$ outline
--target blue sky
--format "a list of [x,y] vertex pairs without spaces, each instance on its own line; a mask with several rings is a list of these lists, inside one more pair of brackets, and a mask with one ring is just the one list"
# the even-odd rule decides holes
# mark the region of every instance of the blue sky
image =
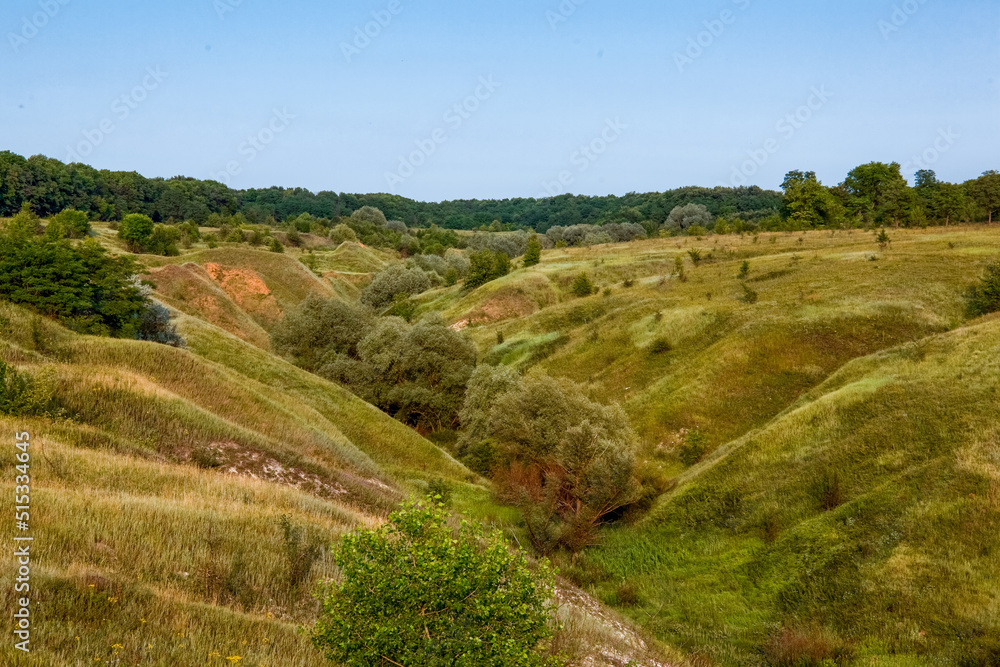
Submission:
[[74,160],[113,170],[135,170],[147,176],[215,178],[238,188],[276,185],[343,192],[392,192],[422,200],[535,196],[558,192],[599,195],[745,183],[776,189],[790,169],[814,170],[826,184],[836,184],[853,166],[874,160],[901,162],[907,177],[923,165],[959,182],[1000,166],[1000,0],[672,1],[550,0],[530,1],[372,0],[339,2],[239,0],[6,0],[0,8],[0,150]]

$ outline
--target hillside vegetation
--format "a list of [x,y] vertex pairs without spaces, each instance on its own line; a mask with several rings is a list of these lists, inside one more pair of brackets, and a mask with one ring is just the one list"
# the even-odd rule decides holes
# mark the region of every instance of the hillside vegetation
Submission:
[[[472,293],[443,289],[421,296],[422,308],[440,310],[473,335],[486,359],[582,381],[596,399],[622,402],[640,435],[643,483],[651,510],[628,516],[568,570],[576,579],[669,642],[711,661],[729,665],[837,663],[995,665],[1000,656],[997,598],[999,557],[995,532],[1000,496],[997,456],[1000,319],[966,321],[963,295],[997,253],[997,231],[967,228],[891,232],[891,244],[880,249],[873,232],[847,231],[663,240],[545,252],[540,266],[519,271]],[[571,293],[572,281],[584,271],[601,293],[580,299]]]
[[[31,432],[33,653],[27,657],[7,643],[0,650],[2,664],[170,664],[325,665],[303,628],[313,626],[319,607],[312,595],[317,583],[336,575],[328,546],[348,530],[377,526],[405,498],[446,487],[457,512],[501,527],[514,521],[510,511],[494,504],[483,480],[418,433],[339,387],[270,354],[268,330],[310,293],[335,298],[339,288],[307,267],[295,256],[227,245],[215,249],[199,247],[174,258],[143,257],[158,300],[175,308],[174,321],[186,345],[181,349],[141,341],[79,335],[23,307],[0,302],[0,363],[31,379],[36,416],[0,416],[3,432]],[[560,587],[558,613],[565,624],[553,648],[577,659],[606,650],[657,666],[664,653],[583,593]],[[17,450],[12,439],[0,454],[3,487],[13,494]],[[0,604],[9,617],[17,607],[17,594],[8,586]],[[115,252],[122,250],[102,225],[96,225],[97,238]]]

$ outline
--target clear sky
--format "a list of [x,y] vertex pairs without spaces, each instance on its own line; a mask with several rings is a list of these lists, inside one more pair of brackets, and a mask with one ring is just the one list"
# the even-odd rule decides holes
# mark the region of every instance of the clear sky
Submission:
[[0,149],[164,177],[216,178],[238,188],[276,185],[343,192],[392,192],[422,200],[532,196],[560,192],[599,195],[745,183],[776,189],[790,169],[815,170],[824,184],[837,184],[858,163],[900,161],[908,178],[923,165],[947,180],[962,181],[1000,165],[1000,0],[714,0],[710,2],[625,0],[285,0],[3,0],[0,14]]

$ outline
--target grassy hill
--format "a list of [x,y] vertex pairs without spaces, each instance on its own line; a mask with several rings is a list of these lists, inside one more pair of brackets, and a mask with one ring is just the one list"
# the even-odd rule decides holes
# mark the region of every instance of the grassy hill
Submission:
[[[0,648],[1,664],[324,665],[301,628],[313,624],[318,605],[310,595],[316,583],[335,574],[326,546],[344,531],[378,524],[404,497],[425,492],[430,480],[443,480],[452,490],[455,508],[473,519],[509,526],[514,513],[493,503],[484,481],[420,435],[339,387],[276,358],[267,350],[268,303],[280,314],[313,291],[336,296],[336,288],[304,267],[294,256],[227,246],[212,250],[198,248],[177,258],[148,258],[157,298],[174,307],[186,350],[141,342],[81,336],[24,309],[0,302],[0,360],[34,376],[54,397],[62,412],[57,417],[0,418],[0,428],[9,442],[0,450],[0,485],[12,498],[15,484],[13,432],[31,432],[32,654],[26,657],[9,642]],[[639,635],[628,623],[581,592],[568,589],[561,591],[559,647],[580,658],[617,647],[596,664],[609,665],[624,655],[658,666],[665,652]],[[12,618],[18,597],[9,585],[0,601],[2,612]],[[296,574],[314,557],[316,562],[306,576]],[[9,553],[4,566],[15,569],[16,561]]]
[[[589,589],[665,639],[716,665],[819,664],[824,659],[867,665],[999,665],[997,597],[998,420],[1000,321],[964,322],[962,294],[997,253],[999,233],[989,228],[890,232],[892,245],[881,250],[864,231],[654,240],[626,245],[547,251],[540,266],[513,274],[476,292],[441,291],[423,296],[423,308],[441,310],[473,334],[487,360],[543,369],[585,383],[594,397],[623,404],[643,438],[643,476],[667,490],[646,517],[616,527],[576,567]],[[568,292],[573,278],[585,271],[603,293],[580,300]],[[679,460],[693,449],[702,461],[689,468]],[[686,281],[675,275],[676,257],[684,261]],[[746,281],[736,279],[744,260],[751,266]]]

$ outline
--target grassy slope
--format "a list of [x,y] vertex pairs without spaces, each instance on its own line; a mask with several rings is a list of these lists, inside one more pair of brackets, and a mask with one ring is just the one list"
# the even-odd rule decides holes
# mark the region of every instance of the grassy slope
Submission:
[[[866,232],[764,235],[758,239],[655,240],[636,244],[545,252],[544,263],[469,294],[446,289],[424,296],[424,308],[444,311],[453,321],[480,320],[469,329],[488,358],[531,365],[587,383],[594,396],[623,402],[642,435],[644,466],[681,477],[680,484],[642,525],[616,529],[593,558],[610,578],[594,590],[612,602],[623,579],[639,583],[644,603],[629,613],[666,639],[729,664],[755,664],[768,637],[783,626],[823,626],[855,643],[859,655],[905,653],[920,665],[932,654],[946,661],[996,630],[994,538],[984,532],[996,511],[996,369],[969,381],[996,344],[996,324],[940,335],[961,324],[961,294],[997,250],[996,231],[962,228],[891,232],[893,247],[882,253]],[[700,428],[717,458],[686,473],[672,454],[681,429]],[[539,294],[541,277],[559,301],[524,316],[515,308],[492,318],[479,316],[512,293]],[[819,510],[816,487],[837,470],[847,503],[831,513]],[[613,294],[576,300],[567,294],[570,280],[582,271]],[[751,263],[750,287],[759,293],[759,302],[745,305],[736,273],[744,258]],[[689,281],[669,279],[677,255],[684,257]],[[686,253],[694,246],[713,257],[695,268]],[[669,353],[651,354],[648,345],[662,337],[674,347]],[[851,373],[860,374],[847,390],[825,394]],[[933,359],[899,371],[909,357],[926,354]],[[506,343],[497,347],[497,330],[504,332]],[[962,461],[979,461],[976,474]],[[881,664],[912,664],[903,658]]]
[[[475,476],[430,442],[352,395],[269,354],[259,300],[248,307],[246,288],[286,309],[314,290],[350,299],[358,290],[350,281],[322,282],[291,257],[232,247],[190,252],[179,258],[143,258],[172,272],[157,297],[190,314],[177,316],[189,349],[177,350],[151,344],[77,336],[44,319],[0,302],[0,358],[50,380],[72,419],[0,419],[0,433],[32,432],[33,533],[38,540],[33,554],[34,653],[29,661],[8,643],[0,648],[2,664],[231,664],[238,656],[245,665],[322,665],[299,628],[315,619],[316,606],[310,595],[314,582],[335,573],[324,551],[309,580],[294,588],[288,582],[289,563],[278,519],[285,514],[310,539],[324,545],[344,531],[377,523],[404,496],[425,489],[427,480],[444,477],[451,484],[457,509],[472,518],[503,527],[515,520],[510,510],[493,504]],[[559,644],[579,657],[623,640],[641,664],[658,665],[664,651],[645,642],[607,610],[577,594],[560,603],[559,614],[567,623]],[[13,442],[0,451],[0,487],[13,492]],[[235,280],[213,278],[205,267],[212,264],[237,273]],[[14,593],[8,586],[0,605],[7,615],[15,609]],[[218,309],[191,302],[208,294]],[[328,253],[317,253],[318,271],[325,267]],[[193,299],[183,291],[194,282]]]
[[[1000,319],[995,319],[852,362],[764,427],[730,443],[684,476],[682,483],[640,526],[616,530],[595,557],[615,576],[637,580],[648,601],[644,611],[657,613],[657,631],[689,648],[700,648],[732,664],[753,664],[756,650],[781,624],[823,625],[856,644],[858,655],[895,655],[944,659],[975,656],[1000,635],[1000,604],[997,574],[1000,570],[1000,540],[995,529],[1000,516],[1000,414]],[[910,664],[904,657],[884,658],[863,664]],[[834,499],[823,507],[832,485]]]
[[[311,583],[289,591],[283,539],[276,520],[283,514],[324,543],[342,531],[375,522],[402,497],[431,476],[453,479],[467,503],[484,492],[463,484],[470,474],[423,438],[348,393],[203,322],[187,317],[181,324],[192,345],[190,352],[139,342],[77,336],[20,309],[0,303],[0,358],[53,380],[58,398],[73,420],[0,418],[2,433],[27,430],[33,434],[33,533],[37,538],[33,574],[38,590],[34,657],[50,664],[79,664],[115,655],[130,664],[203,664],[209,653],[245,658],[243,664],[320,665],[294,625],[312,619]],[[13,493],[13,441],[1,449],[2,487]],[[0,648],[0,662],[13,665],[17,659],[9,642]],[[321,560],[310,581],[331,575],[331,563]],[[13,612],[13,591],[7,586],[2,604],[5,614]]]

